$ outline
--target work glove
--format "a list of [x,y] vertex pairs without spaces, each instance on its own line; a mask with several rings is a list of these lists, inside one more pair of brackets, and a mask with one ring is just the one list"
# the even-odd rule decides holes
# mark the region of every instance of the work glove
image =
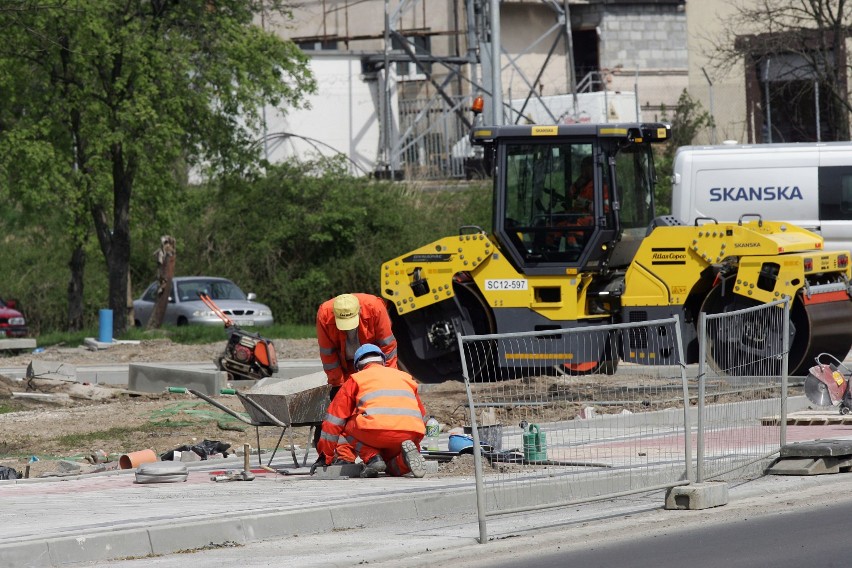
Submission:
[[335,396],[340,389],[342,387],[338,386],[332,386],[329,392],[329,400],[332,401],[334,400]]
[[310,475],[314,475],[318,466],[322,466],[323,470],[325,471],[327,465],[326,458],[324,454],[319,454],[318,458],[312,465],[310,469]]

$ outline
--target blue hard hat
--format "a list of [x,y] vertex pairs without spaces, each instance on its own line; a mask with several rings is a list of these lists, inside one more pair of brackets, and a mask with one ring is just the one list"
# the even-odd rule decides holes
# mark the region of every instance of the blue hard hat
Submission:
[[385,361],[385,355],[379,347],[373,344],[364,344],[356,350],[353,360],[355,365],[357,366],[360,360],[365,357],[372,355],[373,356],[380,356],[383,364]]

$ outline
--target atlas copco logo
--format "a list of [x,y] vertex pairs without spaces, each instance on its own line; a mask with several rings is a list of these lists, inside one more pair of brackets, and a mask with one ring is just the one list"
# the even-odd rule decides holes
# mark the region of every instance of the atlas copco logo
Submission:
[[709,190],[711,202],[730,201],[786,201],[803,200],[802,192],[798,186],[764,186],[762,187],[714,187]]
[[683,260],[686,258],[686,254],[682,252],[654,252],[652,255],[652,260]]
[[652,248],[651,263],[653,265],[686,265],[686,251],[682,248],[667,248]]

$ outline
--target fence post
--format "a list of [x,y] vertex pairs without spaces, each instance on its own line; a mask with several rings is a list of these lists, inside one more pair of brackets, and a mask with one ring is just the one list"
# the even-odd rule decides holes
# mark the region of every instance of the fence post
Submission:
[[783,306],[782,337],[781,385],[780,433],[780,447],[786,446],[787,422],[786,420],[787,416],[788,379],[789,337],[790,311],[790,298],[787,298]]
[[697,482],[700,483],[704,481],[704,428],[705,396],[706,362],[707,319],[704,311],[699,312],[698,329],[698,342],[699,348],[697,378],[698,383],[697,418],[696,436]]
[[684,348],[678,314],[673,314],[675,335],[678,349],[678,363],[680,368],[683,392],[684,396],[684,442],[685,464],[685,472],[688,480],[692,482],[694,478],[692,464],[691,424],[689,414],[689,401],[688,382],[686,374],[686,367],[684,353]]
[[457,341],[468,402],[473,440],[473,452],[475,472],[475,482],[478,520],[479,528],[479,544],[486,544],[488,538],[487,533],[485,491],[483,480],[482,460],[475,408],[470,383],[465,352],[464,342],[461,334],[457,332]]

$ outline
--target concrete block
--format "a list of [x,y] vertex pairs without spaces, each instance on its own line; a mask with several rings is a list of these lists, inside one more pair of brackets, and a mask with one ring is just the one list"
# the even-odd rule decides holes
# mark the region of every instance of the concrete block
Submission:
[[171,368],[155,364],[131,363],[129,366],[128,389],[132,391],[145,392],[163,392],[170,386],[189,388],[210,396],[217,396],[220,390],[226,386],[227,380],[227,373],[219,371],[211,371]]
[[[771,466],[765,472],[770,475],[795,475],[800,476],[830,474],[835,474],[840,472],[840,466],[841,460],[834,457],[803,457],[801,458],[780,458]],[[847,460],[843,460],[845,464]]]
[[330,465],[323,468],[318,466],[312,479],[327,480],[345,479],[354,478],[359,478],[364,466],[360,463],[354,464]]
[[666,493],[665,508],[671,510],[699,510],[726,505],[728,501],[728,484],[719,482],[699,483],[684,486],[673,487]]

